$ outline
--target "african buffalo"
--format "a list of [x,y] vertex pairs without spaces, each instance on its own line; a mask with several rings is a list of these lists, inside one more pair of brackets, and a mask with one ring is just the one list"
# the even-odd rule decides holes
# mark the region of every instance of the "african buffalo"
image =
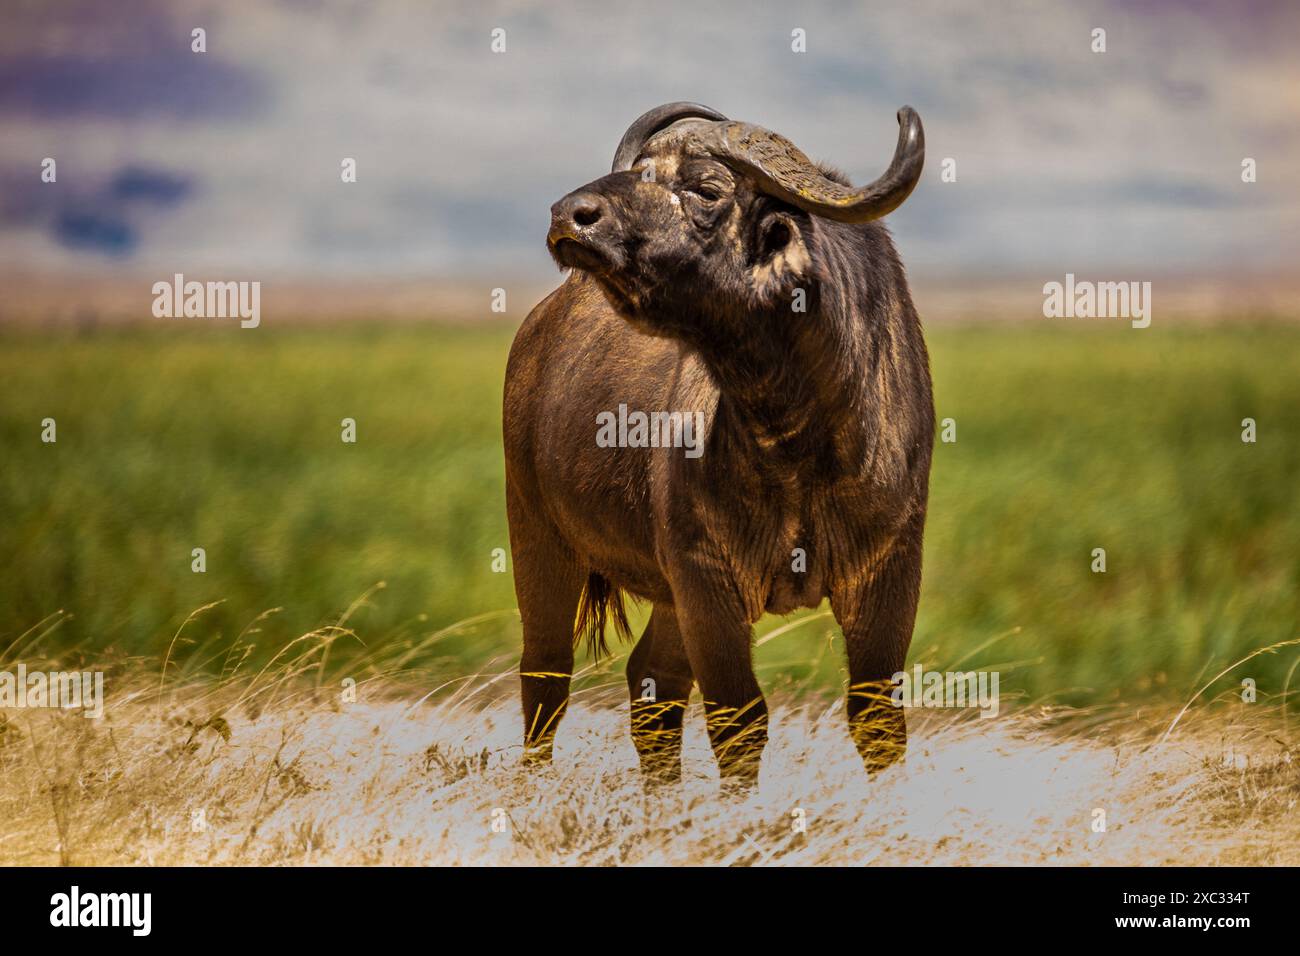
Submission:
[[880,179],[859,190],[776,134],[691,103],[671,103],[646,112],[622,136],[611,172],[554,203],[547,243],[555,262],[570,271],[559,288],[533,309],[516,335],[505,376],[504,423],[508,515],[523,636],[521,677],[527,757],[546,761],[567,702],[577,641],[602,651],[606,619],[628,637],[623,593],[652,602],[651,619],[627,661],[634,738],[644,772],[658,779],[678,777],[683,715],[693,683],[701,687],[709,735],[725,782],[742,787],[754,782],[767,733],[767,708],[751,662],[752,624],[766,612],[784,614],[828,600],[845,636],[850,677],[847,709],[852,735],[869,771],[883,769],[906,748],[905,715],[888,701],[891,675],[903,669],[917,608],[934,420],[927,352],[902,265],[880,218],[900,206],[918,182],[924,159],[923,125],[910,107],[899,110],[900,135],[891,165]]

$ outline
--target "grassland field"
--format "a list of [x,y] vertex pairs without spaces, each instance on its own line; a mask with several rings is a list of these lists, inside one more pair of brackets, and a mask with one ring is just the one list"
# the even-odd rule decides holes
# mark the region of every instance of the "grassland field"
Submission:
[[[9,327],[0,338],[0,651],[67,662],[168,661],[182,676],[221,671],[235,653],[252,662],[269,660],[298,635],[344,620],[351,633],[331,646],[331,669],[379,656],[431,675],[450,676],[512,665],[520,644],[511,575],[493,571],[493,549],[507,549],[499,397],[513,326],[355,323],[240,329],[181,325],[55,331]],[[909,664],[1000,669],[1002,696],[1075,705],[1185,699],[1214,674],[1255,650],[1300,634],[1300,326],[1224,324],[1202,327],[1057,324],[944,326],[928,329],[938,418],[955,421],[956,441],[936,444],[920,613]],[[756,660],[765,688],[831,697],[844,680],[835,623],[824,611],[760,624]],[[1254,677],[1263,699],[1283,695],[1300,651],[1293,647],[1255,658],[1214,685],[1209,697]],[[345,417],[356,420],[356,443],[340,440]],[[41,442],[43,419],[56,422],[57,442]],[[1256,420],[1257,441],[1242,442],[1244,418]],[[1094,548],[1105,548],[1106,573],[1092,571]],[[194,548],[205,549],[206,571],[192,571]]]

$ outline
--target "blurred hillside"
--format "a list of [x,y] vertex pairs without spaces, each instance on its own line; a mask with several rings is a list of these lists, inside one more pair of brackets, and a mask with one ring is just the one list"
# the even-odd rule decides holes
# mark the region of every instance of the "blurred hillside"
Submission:
[[[530,309],[563,280],[558,270],[551,277],[467,276],[456,279],[315,278],[186,273],[186,280],[259,280],[262,284],[262,316],[271,325],[318,321],[521,321]],[[37,273],[0,272],[0,323],[71,325],[139,323],[161,327],[187,320],[156,319],[151,312],[153,282],[172,282],[173,273],[153,275],[113,272],[96,275],[63,276]],[[1300,318],[1300,273],[1227,275],[1147,275],[1133,273],[1081,274],[1076,278],[1106,281],[1151,280],[1156,324],[1190,321],[1196,323],[1249,320],[1294,320]],[[1064,274],[1037,273],[1016,278],[928,274],[911,275],[913,297],[924,323],[1008,321],[1075,323],[1080,320],[1043,318],[1043,283],[1064,280]],[[493,289],[506,289],[506,312],[492,312]]]

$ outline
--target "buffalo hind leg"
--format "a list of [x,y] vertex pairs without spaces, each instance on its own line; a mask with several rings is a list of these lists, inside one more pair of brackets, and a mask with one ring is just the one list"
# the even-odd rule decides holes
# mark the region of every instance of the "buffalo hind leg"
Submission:
[[627,678],[631,702],[631,734],[640,759],[642,772],[650,782],[674,782],[680,779],[683,718],[693,683],[693,677],[673,608],[668,605],[656,604],[645,631],[628,659]]
[[916,521],[903,531],[882,567],[868,584],[848,593],[832,593],[832,606],[846,639],[850,680],[847,703],[850,733],[868,771],[874,775],[903,757],[906,751],[907,733],[904,709],[895,705],[891,697],[894,675],[904,670],[914,626],[921,579],[921,521]]
[[550,760],[556,731],[567,705],[574,662],[574,622],[585,576],[548,526],[529,514],[512,495],[508,500],[515,585],[523,632],[523,647],[520,665],[521,694],[523,707],[525,763],[545,763]]

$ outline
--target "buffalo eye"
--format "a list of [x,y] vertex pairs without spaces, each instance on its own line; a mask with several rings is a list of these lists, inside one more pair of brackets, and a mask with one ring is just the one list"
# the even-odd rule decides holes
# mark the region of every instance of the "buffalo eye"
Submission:
[[710,204],[719,200],[722,196],[721,191],[716,187],[707,183],[691,186],[686,188],[687,192],[691,193],[706,203]]

